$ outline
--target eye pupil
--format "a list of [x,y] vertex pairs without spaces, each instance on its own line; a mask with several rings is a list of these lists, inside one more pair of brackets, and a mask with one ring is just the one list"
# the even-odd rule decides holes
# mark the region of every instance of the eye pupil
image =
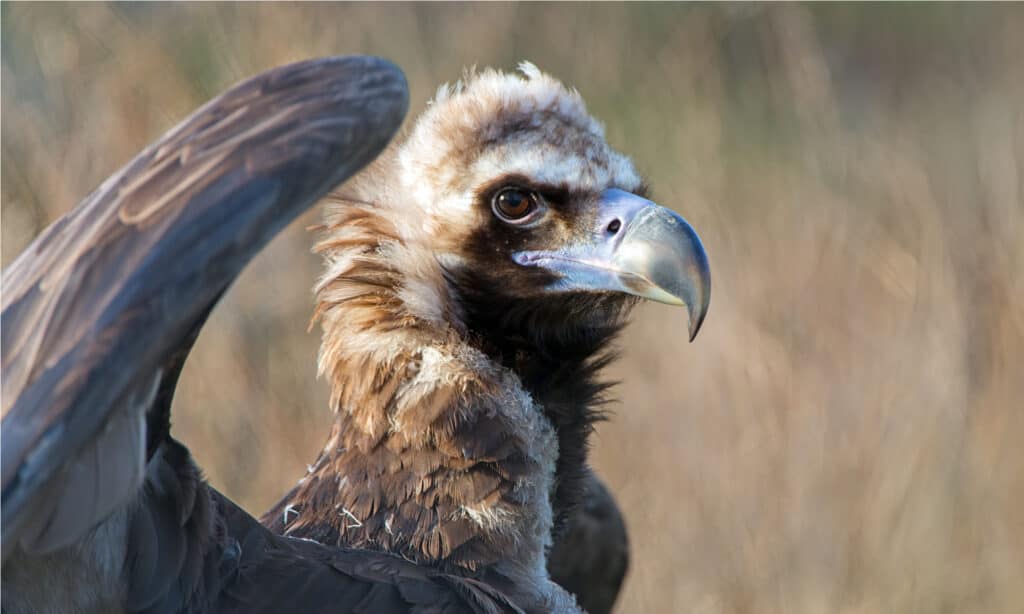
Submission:
[[533,195],[520,189],[510,188],[502,191],[497,195],[494,201],[494,207],[495,211],[499,217],[507,221],[517,221],[529,215],[535,209],[535,199]]

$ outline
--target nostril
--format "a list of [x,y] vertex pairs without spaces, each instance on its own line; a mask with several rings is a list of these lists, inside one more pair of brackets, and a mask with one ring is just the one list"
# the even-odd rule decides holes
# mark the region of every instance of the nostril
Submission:
[[608,233],[612,235],[616,234],[621,228],[621,221],[618,219],[614,219],[608,224],[607,229]]

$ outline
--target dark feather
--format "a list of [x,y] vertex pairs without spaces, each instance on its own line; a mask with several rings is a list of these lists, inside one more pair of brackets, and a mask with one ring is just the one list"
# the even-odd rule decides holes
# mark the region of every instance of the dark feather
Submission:
[[[403,79],[393,67],[375,59],[334,59],[307,62],[275,70],[242,84],[208,104],[136,158],[42,236],[5,270],[3,280],[3,433],[2,472],[4,553],[16,544],[28,550],[51,550],[66,544],[131,497],[141,482],[142,471],[128,471],[92,514],[65,521],[55,517],[42,534],[29,537],[21,531],[28,519],[57,514],[57,501],[38,501],[35,495],[77,457],[118,413],[136,415],[147,410],[161,373],[177,369],[167,364],[243,266],[278,230],[335,185],[374,158],[395,131],[408,104]],[[130,468],[141,456],[115,458],[99,469],[111,477],[118,462]],[[110,449],[137,450],[136,444],[114,445]],[[59,492],[73,492],[73,487],[63,482]]]
[[582,495],[582,502],[568,518],[563,531],[554,544],[548,560],[548,569],[552,579],[575,596],[580,606],[589,614],[608,614],[612,609],[619,593],[629,565],[629,544],[627,530],[620,511],[609,491],[595,474],[589,474]]

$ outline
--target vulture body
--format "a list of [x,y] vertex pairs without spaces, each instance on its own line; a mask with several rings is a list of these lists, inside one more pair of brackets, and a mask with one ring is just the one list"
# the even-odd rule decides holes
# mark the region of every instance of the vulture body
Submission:
[[610,149],[578,95],[526,64],[520,76],[487,71],[442,91],[409,135],[331,197],[319,247],[328,267],[317,288],[323,336],[318,368],[331,384],[335,422],[323,451],[296,487],[264,519],[268,529],[206,484],[185,447],[169,436],[170,403],[182,363],[212,306],[251,256],[300,211],[374,159],[394,134],[408,104],[401,71],[380,59],[347,57],[284,66],[240,85],[196,112],[45,232],[5,272],[3,282],[3,599],[5,612],[579,612],[573,597],[550,580],[545,566],[553,538],[587,510],[586,442],[606,386],[597,376],[612,357],[607,349],[637,297],[687,306],[694,335],[707,309],[710,284],[706,257],[695,233],[682,218],[642,198],[643,185],[628,159]]
[[580,505],[570,513],[564,526],[557,534],[547,562],[548,570],[552,580],[575,596],[581,609],[590,614],[610,614],[617,599],[629,566],[629,543],[626,525],[616,502],[604,484],[594,474],[584,481]]

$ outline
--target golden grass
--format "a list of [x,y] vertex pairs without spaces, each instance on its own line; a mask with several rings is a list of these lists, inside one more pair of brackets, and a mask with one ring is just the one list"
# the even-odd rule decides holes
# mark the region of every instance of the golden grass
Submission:
[[[661,306],[643,307],[625,338],[616,416],[600,428],[594,458],[628,516],[635,556],[620,612],[1019,612],[1024,605],[1024,93],[1024,6],[1005,6],[381,5],[27,5],[3,3],[3,262],[8,262],[36,233],[177,120],[230,83],[273,65],[316,55],[369,52],[392,58],[408,72],[415,111],[442,81],[454,79],[467,64],[508,66],[527,58],[578,87],[619,146],[650,176],[657,200],[682,211],[702,234],[711,258],[715,286],[710,315],[696,344],[686,344],[685,315]],[[295,224],[252,264],[212,317],[186,370],[175,407],[175,432],[193,449],[214,484],[257,513],[294,483],[321,444],[327,415],[324,385],[313,378],[317,335],[305,333],[318,261],[309,253],[311,213]]]

